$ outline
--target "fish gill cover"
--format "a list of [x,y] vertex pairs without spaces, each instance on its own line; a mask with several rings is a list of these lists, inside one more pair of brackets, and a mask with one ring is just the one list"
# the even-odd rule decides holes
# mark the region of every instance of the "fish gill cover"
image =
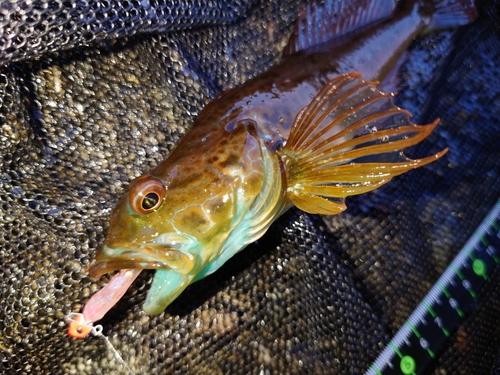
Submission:
[[[299,1],[178,1],[169,6],[163,2],[67,1],[38,2],[13,0],[0,2],[0,91],[0,234],[0,371],[4,373],[97,374],[126,373],[99,339],[72,340],[66,335],[65,314],[80,310],[83,303],[109,279],[91,279],[84,271],[105,235],[110,212],[129,180],[158,164],[170,151],[205,104],[221,91],[246,81],[277,63],[302,5]],[[416,123],[429,123],[440,116],[441,124],[427,141],[413,150],[415,158],[449,147],[445,163],[436,163],[401,177],[373,193],[349,199],[349,210],[329,219],[292,210],[277,221],[263,238],[230,260],[220,271],[187,289],[165,312],[155,317],[141,312],[152,274],[144,271],[123,299],[102,321],[106,335],[135,373],[258,374],[363,373],[422,298],[500,196],[500,123],[500,36],[499,1],[477,1],[481,17],[470,26],[417,39],[399,73],[398,103],[413,114]],[[477,308],[454,333],[427,374],[500,374],[500,276],[497,272],[479,294]]]

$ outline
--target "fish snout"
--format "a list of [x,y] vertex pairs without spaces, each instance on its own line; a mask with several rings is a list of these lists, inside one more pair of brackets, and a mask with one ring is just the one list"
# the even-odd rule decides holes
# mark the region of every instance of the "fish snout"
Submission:
[[90,265],[87,271],[92,277],[98,277],[106,273],[124,269],[164,269],[174,271],[185,275],[190,273],[196,262],[196,256],[188,252],[183,251],[165,244],[159,243],[146,243],[144,244],[129,244],[126,246],[110,247],[104,244],[98,251],[95,262]]

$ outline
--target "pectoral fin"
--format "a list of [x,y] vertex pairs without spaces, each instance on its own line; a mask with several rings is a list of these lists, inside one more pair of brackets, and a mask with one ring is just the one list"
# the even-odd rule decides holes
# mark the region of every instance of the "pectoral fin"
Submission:
[[417,126],[409,120],[410,114],[394,105],[390,95],[377,90],[375,84],[363,81],[357,72],[340,76],[330,81],[296,117],[288,140],[282,151],[287,177],[287,197],[299,208],[307,212],[332,215],[342,212],[346,207],[344,201],[345,197],[370,191],[390,181],[393,177],[436,160],[446,153],[447,149],[423,159],[409,159],[403,154],[403,149],[417,144],[426,138],[438,124],[438,120],[427,126]]

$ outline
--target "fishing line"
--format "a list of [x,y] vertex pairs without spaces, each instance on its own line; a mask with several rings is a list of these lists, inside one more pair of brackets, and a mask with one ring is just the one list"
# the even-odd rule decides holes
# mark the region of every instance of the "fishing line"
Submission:
[[114,347],[107,337],[102,333],[103,329],[102,325],[97,325],[92,328],[91,334],[96,337],[102,338],[104,341],[108,349],[112,352],[115,357],[116,360],[125,368],[130,375],[135,375],[135,374],[130,368],[119,353]]

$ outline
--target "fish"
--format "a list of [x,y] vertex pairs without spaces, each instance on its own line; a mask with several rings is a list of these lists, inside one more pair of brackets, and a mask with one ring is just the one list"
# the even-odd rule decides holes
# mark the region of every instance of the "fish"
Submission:
[[71,337],[82,338],[91,332],[92,324],[102,318],[122,296],[143,269],[156,270],[143,309],[148,314],[160,314],[191,284],[215,272],[230,258],[263,235],[274,221],[293,206],[310,214],[337,215],[346,209],[346,197],[371,191],[387,183],[394,177],[437,160],[445,154],[447,149],[420,159],[409,159],[403,151],[427,138],[439,123],[438,119],[427,125],[417,125],[411,122],[409,112],[396,106],[392,94],[380,90],[379,83],[388,80],[408,46],[417,36],[438,30],[468,24],[478,16],[472,0],[410,0],[399,2],[388,0],[361,0],[354,8],[348,0],[308,4],[298,19],[281,63],[240,86],[224,92],[210,102],[197,117],[192,127],[166,159],[151,171],[133,180],[112,212],[107,236],[87,271],[92,278],[119,270],[109,283],[87,301],[82,314],[72,313],[68,332]]

